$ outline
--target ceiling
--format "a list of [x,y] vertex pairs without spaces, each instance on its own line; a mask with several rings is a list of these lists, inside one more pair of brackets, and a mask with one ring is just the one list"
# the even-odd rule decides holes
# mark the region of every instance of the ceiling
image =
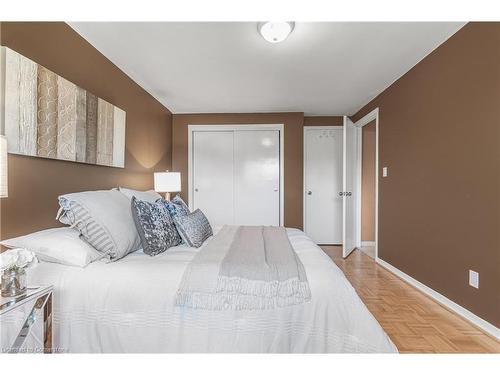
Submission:
[[230,113],[253,112],[303,112],[307,115],[334,115],[353,114],[381,92],[462,27],[464,23],[437,22],[405,23],[350,23],[346,22],[296,23],[294,31],[284,42],[277,44],[267,43],[257,31],[257,22],[185,22],[122,22],[69,23],[74,29],[135,81],[174,113]]

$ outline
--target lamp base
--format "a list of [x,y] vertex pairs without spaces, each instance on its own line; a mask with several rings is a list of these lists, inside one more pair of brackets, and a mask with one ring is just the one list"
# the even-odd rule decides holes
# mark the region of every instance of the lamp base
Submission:
[[165,200],[170,201],[170,193],[168,192],[166,193],[165,194]]

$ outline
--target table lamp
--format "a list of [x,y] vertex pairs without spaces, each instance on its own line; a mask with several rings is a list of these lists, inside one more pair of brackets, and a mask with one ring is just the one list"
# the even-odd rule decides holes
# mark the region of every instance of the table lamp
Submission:
[[164,172],[158,172],[154,173],[154,189],[156,192],[165,193],[165,199],[170,201],[170,192],[181,192],[181,177],[180,172],[172,172],[166,171]]

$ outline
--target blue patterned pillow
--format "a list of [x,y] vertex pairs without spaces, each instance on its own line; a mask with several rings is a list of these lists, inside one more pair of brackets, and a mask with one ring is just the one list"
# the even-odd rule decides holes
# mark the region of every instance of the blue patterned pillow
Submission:
[[[189,208],[179,195],[176,195],[172,200],[168,201],[164,199],[161,199],[161,203],[165,205],[172,218],[173,218],[179,215],[182,216],[189,214],[190,212]],[[159,202],[160,200],[156,201]]]
[[180,244],[181,240],[177,231],[174,223],[168,211],[164,205],[160,203],[153,203],[139,200],[132,196],[131,206],[133,217],[140,238],[144,253],[153,256],[163,252],[169,248]]
[[178,215],[173,218],[176,227],[184,242],[189,246],[198,248],[203,244],[206,239],[213,235],[212,229],[207,219],[201,210],[199,208],[193,212],[186,215]]

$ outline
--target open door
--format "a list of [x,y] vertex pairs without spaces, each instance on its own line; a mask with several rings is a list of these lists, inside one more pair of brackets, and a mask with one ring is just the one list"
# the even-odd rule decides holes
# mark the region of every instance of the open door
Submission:
[[343,258],[347,257],[356,247],[357,222],[356,218],[357,212],[357,188],[356,179],[357,157],[357,128],[347,116],[344,116],[343,125],[343,192],[343,230]]

